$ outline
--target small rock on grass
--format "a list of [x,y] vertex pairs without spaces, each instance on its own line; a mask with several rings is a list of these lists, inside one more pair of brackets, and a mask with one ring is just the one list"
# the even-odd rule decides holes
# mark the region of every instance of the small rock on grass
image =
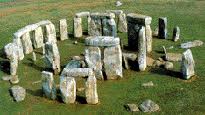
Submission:
[[150,82],[144,83],[141,85],[144,87],[150,87],[154,86],[154,84],[151,80]]
[[10,75],[6,75],[8,76],[3,76],[2,79],[4,81],[8,81],[13,77]]
[[159,110],[160,109],[159,105],[154,102],[153,101],[148,99],[149,100],[145,100],[139,107],[139,109],[143,112],[154,112]]
[[139,111],[139,110],[136,104],[126,104],[125,107],[128,111],[134,112]]
[[10,92],[11,90],[11,94],[16,102],[19,102],[24,100],[26,95],[26,90],[24,88],[17,85],[12,87],[11,86]]
[[10,80],[11,84],[18,84],[19,83],[19,79],[17,75],[13,76],[12,76]]

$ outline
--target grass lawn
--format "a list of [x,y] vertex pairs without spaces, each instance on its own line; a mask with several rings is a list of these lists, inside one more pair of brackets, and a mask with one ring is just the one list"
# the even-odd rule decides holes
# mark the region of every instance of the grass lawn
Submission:
[[[41,72],[45,67],[44,61],[41,57],[41,53],[37,53],[37,62],[35,63],[31,62],[32,54],[27,55],[25,59],[19,63],[18,75],[20,79],[19,85],[25,88],[27,92],[25,100],[19,103],[14,102],[8,90],[12,85],[8,82],[0,80],[0,115],[13,114],[70,114],[133,114],[125,110],[124,105],[128,103],[134,103],[139,104],[146,99],[150,99],[159,104],[161,110],[152,114],[167,114],[176,115],[180,114],[189,115],[201,115],[205,114],[205,46],[193,48],[191,49],[196,63],[196,68],[195,68],[197,76],[187,81],[179,78],[179,74],[174,74],[180,71],[180,63],[174,63],[175,68],[171,71],[167,71],[162,69],[157,69],[149,68],[144,72],[139,72],[132,70],[123,70],[124,78],[119,80],[109,81],[98,81],[98,92],[100,103],[99,105],[89,105],[81,103],[80,98],[85,95],[81,93],[78,94],[77,104],[63,104],[60,100],[52,101],[42,97],[41,84],[32,84],[32,83],[41,79]],[[123,4],[121,7],[115,7],[115,0],[0,0],[0,44],[1,48],[8,43],[12,41],[12,35],[19,29],[27,25],[47,19],[53,22],[58,28],[58,21],[63,18],[66,18],[69,26],[69,33],[72,33],[72,19],[75,13],[82,11],[89,11],[93,12],[98,11],[104,12],[103,11],[111,9],[120,9],[127,13],[139,13],[151,16],[153,21],[151,26],[153,30],[157,27],[158,21],[158,17],[168,17],[168,24],[169,40],[162,40],[154,38],[152,56],[156,59],[164,54],[159,53],[162,51],[162,45],[168,46],[174,46],[174,49],[168,50],[168,52],[178,52],[182,53],[185,49],[179,49],[179,44],[183,42],[198,39],[205,42],[205,1],[201,0],[122,0]],[[61,57],[61,64],[62,66],[68,63],[71,56],[80,55],[84,50],[84,45],[81,39],[78,45],[74,45],[73,43],[75,39],[71,39],[64,41],[59,41],[58,44]],[[175,26],[179,26],[181,31],[181,40],[175,43],[170,40],[172,36],[172,31]],[[8,61],[0,57],[0,77],[8,74],[4,67],[7,66],[6,61]],[[155,86],[150,88],[145,88],[141,86],[141,84],[152,80]],[[119,37],[123,40],[124,44],[127,44],[127,33],[118,33]],[[56,84],[59,84],[59,76],[55,76]],[[143,114],[142,112],[132,113],[135,114]],[[36,52],[41,52],[41,49],[37,49]],[[83,85],[81,82],[77,85]]]

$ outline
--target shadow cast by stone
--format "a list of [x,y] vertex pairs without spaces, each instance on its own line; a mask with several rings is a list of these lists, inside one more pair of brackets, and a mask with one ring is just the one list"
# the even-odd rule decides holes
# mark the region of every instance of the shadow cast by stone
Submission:
[[0,70],[5,73],[8,74],[10,74],[10,65],[9,61],[3,60],[1,60],[0,63]]
[[86,98],[82,96],[76,95],[76,102],[77,102],[81,104],[87,104]]
[[42,89],[33,90],[29,89],[26,89],[26,91],[27,93],[37,97],[43,97],[43,94]]
[[161,75],[166,75],[176,78],[183,79],[182,76],[182,74],[180,72],[172,70],[169,70],[161,68],[152,68],[149,70],[151,73],[155,73]]
[[29,67],[31,67],[39,71],[43,71],[44,69],[44,67],[37,66],[35,63],[33,63],[32,59],[27,59],[32,62],[30,63],[31,62],[27,63],[22,63],[25,65]]

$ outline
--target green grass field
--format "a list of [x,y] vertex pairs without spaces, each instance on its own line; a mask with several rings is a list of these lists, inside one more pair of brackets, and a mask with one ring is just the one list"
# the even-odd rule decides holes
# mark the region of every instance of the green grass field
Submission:
[[[157,114],[176,115],[180,114],[187,115],[201,115],[205,114],[205,47],[204,46],[193,48],[191,49],[196,63],[196,68],[195,68],[197,76],[188,81],[181,79],[178,73],[180,70],[180,63],[174,63],[175,68],[171,71],[167,71],[162,69],[155,69],[149,68],[144,72],[140,72],[132,70],[123,70],[124,78],[119,80],[109,81],[98,81],[98,92],[100,103],[99,105],[88,105],[82,103],[83,92],[78,94],[77,104],[63,104],[60,100],[52,101],[42,97],[41,84],[32,84],[32,83],[41,79],[41,71],[45,69],[44,61],[41,57],[41,53],[37,53],[37,57],[38,61],[35,63],[31,62],[32,54],[26,56],[24,60],[19,63],[18,75],[20,79],[19,85],[25,88],[27,92],[25,100],[19,103],[14,102],[8,91],[12,85],[8,82],[0,80],[0,115],[13,114],[80,114],[144,114],[141,112],[131,113],[125,110],[124,105],[128,103],[134,103],[139,104],[146,99],[150,99],[159,104],[161,110],[152,114]],[[115,7],[115,0],[33,0],[0,0],[0,45],[2,49],[7,43],[12,42],[12,35],[19,29],[27,25],[41,21],[46,19],[51,20],[58,28],[58,21],[63,18],[66,18],[69,26],[69,33],[72,33],[72,19],[75,13],[82,11],[89,11],[93,12],[98,11],[102,12],[111,9],[120,9],[127,13],[139,13],[151,16],[153,18],[152,27],[153,31],[157,26],[159,17],[163,16],[168,17],[168,22],[169,40],[161,40],[154,37],[152,57],[156,59],[164,54],[159,53],[162,51],[162,45],[168,47],[173,45],[175,49],[168,50],[168,52],[181,52],[186,51],[178,48],[180,43],[192,40],[199,39],[205,42],[205,0],[122,0],[123,4],[121,7]],[[84,45],[81,39],[78,45],[73,45],[74,39],[64,41],[59,41],[58,44],[61,56],[61,64],[62,66],[68,63],[71,56],[80,55],[84,50]],[[173,28],[177,25],[181,28],[181,40],[175,43],[171,41]],[[1,67],[0,76],[8,75],[6,68],[6,59],[0,58],[0,63]],[[155,86],[150,88],[145,88],[141,86],[141,84],[152,80]],[[127,44],[127,33],[118,33],[119,37],[123,40],[124,44]],[[59,76],[55,76],[56,84],[59,84]],[[41,50],[37,48],[36,52],[41,52]],[[83,85],[81,82],[77,85]]]

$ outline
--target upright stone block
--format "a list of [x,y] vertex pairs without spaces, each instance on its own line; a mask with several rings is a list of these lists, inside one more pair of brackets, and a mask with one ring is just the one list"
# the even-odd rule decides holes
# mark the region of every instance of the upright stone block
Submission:
[[17,46],[17,53],[16,53],[18,56],[18,60],[23,60],[24,59],[24,55],[22,43],[20,38],[14,38],[13,41],[14,45]]
[[86,82],[85,86],[86,84],[85,90],[86,100],[88,104],[97,104],[98,102],[97,86],[96,79],[94,75],[93,76],[89,76],[87,80],[86,81]]
[[117,35],[117,30],[115,29],[117,29],[116,25],[115,20],[111,18],[112,19],[102,19],[103,30],[103,34],[102,32],[103,36],[111,36],[116,37]]
[[83,32],[82,29],[82,19],[80,18],[76,18],[75,16],[74,21],[74,31],[73,29],[74,33],[74,37],[78,38],[82,37]]
[[16,52],[12,52],[12,55],[10,59],[10,74],[14,76],[15,75],[17,74],[18,64],[18,56],[14,53]]
[[158,37],[161,39],[166,39],[168,37],[167,34],[168,30],[167,29],[167,18],[165,17],[160,17],[159,20],[159,26],[158,24],[159,28],[158,32],[159,31],[158,33]]
[[150,53],[152,50],[152,31],[150,25],[146,25],[145,28],[146,44],[147,53]]
[[16,56],[18,56],[17,52],[18,54],[18,47],[13,43],[8,43],[8,44],[4,46],[4,51],[6,55],[6,58],[10,59],[13,58],[13,54],[14,52]]
[[42,74],[42,88],[43,92],[47,98],[52,99],[52,100],[56,99],[56,89],[53,77],[53,74],[49,72],[43,71]]
[[146,40],[145,33],[145,29],[146,28],[142,27],[139,32],[139,36],[138,47],[138,58],[139,70],[141,71],[145,71],[146,67],[147,67],[146,62]]
[[127,32],[127,23],[126,14],[125,13],[121,13],[120,15],[119,13],[117,28],[118,26],[118,31],[121,32]]
[[104,61],[103,59],[104,64],[104,68],[107,79],[116,79],[121,78],[123,77],[122,72],[122,53],[120,45],[116,45],[118,46],[106,47],[104,50]]
[[59,29],[60,31],[60,40],[64,40],[68,39],[68,34],[67,27],[67,23],[66,19],[61,19],[60,22],[59,26],[60,25]]
[[32,43],[31,41],[29,32],[28,32],[24,34],[21,39],[23,48],[25,54],[29,54],[29,53],[33,52],[33,48]]
[[42,47],[44,43],[43,32],[42,27],[40,27],[36,28],[33,32],[32,30],[31,36],[32,34],[31,39],[32,43],[34,48],[38,48]]
[[73,77],[61,76],[60,79],[60,89],[61,97],[64,103],[74,103],[76,99],[76,83],[74,78]]
[[32,59],[34,63],[37,59],[36,58],[36,53],[34,52],[32,52]]
[[51,43],[47,42],[45,45],[45,61],[48,66],[54,70],[54,73],[60,72],[60,56],[57,45],[56,43]]
[[194,71],[195,65],[195,63],[193,58],[192,53],[190,49],[189,49],[185,51],[182,56],[181,70],[183,75],[184,79],[189,79],[193,76],[195,75],[195,69]]
[[180,28],[178,26],[174,28],[173,33],[173,41],[175,42],[179,40],[180,38]]
[[85,51],[85,62],[87,63],[88,67],[93,69],[95,73],[96,78],[101,80],[105,79],[103,78],[102,69],[101,55],[101,51],[99,47],[94,47],[90,46],[86,48]]
[[100,18],[96,17],[93,16],[93,18],[92,16],[89,24],[90,29],[89,27],[89,32],[88,32],[90,36],[102,36],[102,23]]
[[56,36],[56,32],[54,24],[51,23],[51,24],[46,25],[46,42],[50,42],[55,43],[57,42]]

